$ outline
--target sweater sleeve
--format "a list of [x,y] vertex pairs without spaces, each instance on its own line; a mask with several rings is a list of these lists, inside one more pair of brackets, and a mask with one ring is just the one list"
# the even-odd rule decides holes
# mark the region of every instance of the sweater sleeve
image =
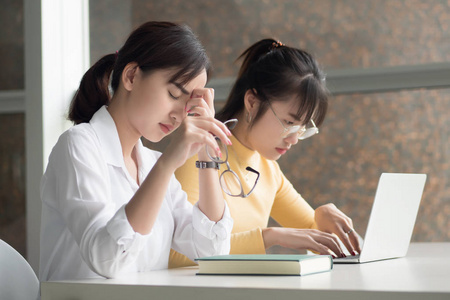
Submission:
[[295,189],[289,180],[285,176],[279,168],[280,183],[271,212],[271,217],[277,221],[282,227],[298,228],[313,229],[317,228],[314,219],[314,210],[306,201]]
[[261,228],[256,228],[251,230],[232,234],[231,239],[231,247],[230,254],[266,254],[264,243],[262,236],[262,232]]

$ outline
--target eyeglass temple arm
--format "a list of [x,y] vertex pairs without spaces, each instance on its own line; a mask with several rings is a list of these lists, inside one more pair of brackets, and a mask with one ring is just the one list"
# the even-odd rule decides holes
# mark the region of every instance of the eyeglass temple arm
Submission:
[[232,130],[237,125],[238,121],[238,119],[231,119],[226,121],[222,124],[226,124],[225,125],[229,123],[232,123],[227,127]]
[[248,195],[250,195],[256,186],[260,176],[260,173],[254,169],[249,166],[247,166],[246,169],[247,170],[256,174],[257,174],[257,179],[256,177],[255,183],[253,187],[247,194]]

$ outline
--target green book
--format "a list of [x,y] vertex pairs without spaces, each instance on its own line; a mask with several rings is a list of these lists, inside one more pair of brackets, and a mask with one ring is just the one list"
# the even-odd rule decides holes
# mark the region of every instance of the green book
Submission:
[[331,255],[300,255],[268,254],[252,255],[244,254],[242,255],[227,255],[204,257],[195,259],[199,266],[199,270],[197,275],[285,275],[300,276],[317,273],[330,271],[333,267],[333,261]]

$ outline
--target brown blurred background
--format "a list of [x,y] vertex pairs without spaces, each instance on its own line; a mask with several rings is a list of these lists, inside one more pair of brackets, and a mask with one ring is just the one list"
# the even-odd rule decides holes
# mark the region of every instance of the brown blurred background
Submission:
[[[446,0],[399,0],[395,1],[383,0],[302,0],[271,1],[267,0],[195,0],[191,1],[115,0],[91,0],[90,5],[91,63],[103,55],[118,50],[129,32],[138,25],[149,20],[163,20],[188,23],[198,35],[213,61],[214,70],[211,85],[222,80],[230,84],[238,69],[235,60],[244,49],[261,38],[273,37],[288,45],[303,48],[314,55],[328,74],[342,74],[347,70],[379,71],[383,79],[383,72],[406,66],[418,66],[450,62],[450,2]],[[384,89],[382,84],[376,89],[369,92],[351,92],[336,92],[330,99],[329,112],[318,136],[301,142],[279,160],[280,166],[297,189],[313,207],[332,202],[353,219],[356,229],[364,235],[379,176],[383,172],[403,172],[426,173],[428,177],[412,241],[417,242],[437,242],[450,241],[450,94],[450,77],[446,87],[429,89]],[[24,114],[3,112],[0,116],[0,237],[25,255],[25,175]],[[0,92],[24,89],[24,66],[23,1],[3,0],[0,15]],[[156,149],[164,150],[165,141],[158,145],[146,144]],[[224,97],[223,93],[216,102],[219,107]]]

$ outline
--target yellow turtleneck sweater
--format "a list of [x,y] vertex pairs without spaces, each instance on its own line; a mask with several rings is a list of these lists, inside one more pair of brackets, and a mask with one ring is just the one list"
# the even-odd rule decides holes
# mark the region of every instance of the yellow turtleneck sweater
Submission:
[[[277,162],[265,159],[260,154],[245,147],[232,135],[231,140],[233,145],[228,147],[228,160],[230,167],[239,177],[243,186],[244,193],[248,193],[253,186],[256,177],[253,173],[246,170],[247,165],[260,172],[260,178],[252,194],[248,198],[232,197],[222,193],[229,207],[234,223],[231,241],[231,254],[265,254],[265,249],[262,234],[262,229],[267,227],[269,215],[283,227],[300,228],[317,228],[314,219],[314,211],[311,207],[294,188],[281,171]],[[188,200],[193,204],[198,201],[199,195],[198,170],[195,166],[196,156],[194,156],[174,173],[188,196]],[[170,256],[169,267],[171,268],[195,264],[179,253],[172,251]],[[226,169],[226,164],[221,164],[219,175]]]

